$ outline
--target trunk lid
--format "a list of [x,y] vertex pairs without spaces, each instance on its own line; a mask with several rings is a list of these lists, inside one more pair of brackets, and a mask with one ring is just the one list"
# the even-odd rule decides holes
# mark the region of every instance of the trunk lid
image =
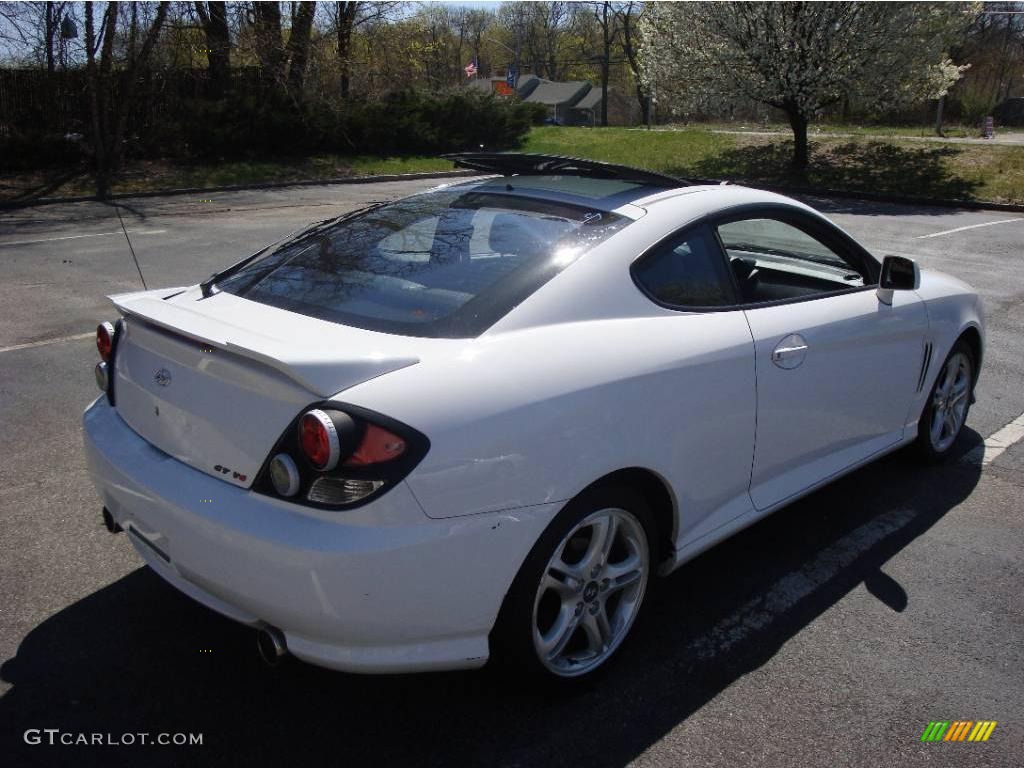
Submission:
[[416,339],[366,331],[312,318],[222,293],[204,299],[196,288],[165,299],[167,290],[112,296],[111,300],[124,316],[124,327],[116,352],[114,376],[115,405],[122,418],[146,441],[186,464],[238,486],[249,487],[280,435],[305,406],[372,378],[417,363],[423,353],[446,344],[444,340]]

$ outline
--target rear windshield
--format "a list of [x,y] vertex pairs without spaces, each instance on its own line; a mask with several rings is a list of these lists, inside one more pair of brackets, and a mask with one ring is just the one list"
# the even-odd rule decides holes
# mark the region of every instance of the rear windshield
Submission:
[[276,307],[369,330],[406,335],[453,338],[476,337],[593,246],[628,224],[631,220],[605,211],[500,193],[444,190],[398,201],[351,218],[315,228],[278,246],[216,285],[221,290]]

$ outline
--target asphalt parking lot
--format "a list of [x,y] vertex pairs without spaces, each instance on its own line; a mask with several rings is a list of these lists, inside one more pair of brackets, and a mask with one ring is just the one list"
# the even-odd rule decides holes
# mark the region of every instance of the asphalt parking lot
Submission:
[[[1021,765],[1024,728],[1024,441],[984,456],[983,442],[1024,413],[1024,214],[810,199],[875,253],[908,255],[970,281],[984,297],[990,320],[985,364],[957,462],[926,468],[901,452],[853,474],[751,528],[678,570],[656,588],[628,649],[598,685],[566,696],[533,690],[494,672],[360,678],[293,663],[269,670],[257,657],[252,632],[189,601],[145,569],[125,538],[105,532],[81,452],[80,412],[95,397],[93,328],[113,313],[103,296],[140,287],[115,208],[92,202],[0,212],[0,656],[0,752],[6,765],[358,764],[531,766],[544,764],[674,766]],[[190,284],[314,219],[440,183],[418,181],[283,189],[124,201],[119,209],[150,287]],[[57,746],[25,744],[24,731],[50,728],[72,733],[203,733],[203,746]],[[919,736],[932,720],[997,720],[987,743],[922,743]]]

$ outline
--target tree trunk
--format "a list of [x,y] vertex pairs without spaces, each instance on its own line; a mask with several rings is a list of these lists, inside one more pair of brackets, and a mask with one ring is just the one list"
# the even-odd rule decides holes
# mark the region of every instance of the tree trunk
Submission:
[[610,3],[605,1],[602,5],[602,30],[603,46],[601,64],[601,87],[602,91],[601,110],[601,126],[607,127],[608,123],[607,114],[608,86],[610,63],[610,55],[612,39],[608,16]]
[[266,76],[275,88],[283,83],[284,53],[282,39],[280,8],[278,2],[254,2],[252,6],[256,41],[257,56]]
[[620,7],[616,14],[622,34],[621,46],[630,68],[634,80],[636,95],[640,109],[641,119],[641,125],[648,124],[650,103],[648,95],[643,86],[634,39],[636,19],[636,3],[628,2],[624,7]]
[[640,106],[641,116],[641,125],[647,125],[649,121],[649,100],[648,95],[644,92],[642,87],[638,81],[635,87],[637,98]]
[[943,126],[944,110],[945,96],[941,96],[937,101],[935,130],[937,135],[944,138]]
[[205,35],[210,86],[209,95],[214,99],[220,99],[224,97],[230,85],[230,38],[227,15],[226,2],[195,2],[195,8],[200,17]]
[[794,135],[794,152],[792,164],[794,169],[801,173],[806,170],[809,160],[807,131],[808,125],[808,118],[794,106],[790,106],[785,109]]
[[112,180],[120,167],[123,150],[123,142],[135,97],[136,82],[142,69],[146,67],[167,12],[169,3],[161,2],[139,52],[130,56],[118,74],[123,80],[123,88],[116,95],[113,83],[114,45],[119,7],[117,2],[108,2],[103,18],[102,44],[98,63],[96,57],[96,39],[93,14],[93,3],[87,2],[85,6],[87,73],[87,84],[92,124],[91,142],[94,155],[97,195],[101,200],[109,197]]
[[57,24],[57,16],[59,16],[59,10],[51,3],[47,3],[44,9],[45,15],[45,27],[44,31],[46,52],[45,50],[47,72],[53,73],[55,68],[54,57],[54,41]]
[[102,47],[98,65],[96,59],[97,46],[94,22],[93,2],[87,2],[85,6],[87,64],[87,84],[89,93],[92,128],[91,142],[95,166],[96,195],[101,199],[108,199],[113,171],[113,159],[111,149],[111,81],[112,53],[118,10],[118,2],[108,2],[101,24]]
[[340,95],[343,100],[348,100],[350,93],[350,63],[352,36],[359,7],[359,2],[339,2],[337,16],[337,52],[339,64],[340,80]]
[[294,15],[294,21],[290,32],[287,51],[290,62],[288,76],[289,88],[294,99],[301,99],[311,38],[312,24],[316,6],[316,2],[301,2]]

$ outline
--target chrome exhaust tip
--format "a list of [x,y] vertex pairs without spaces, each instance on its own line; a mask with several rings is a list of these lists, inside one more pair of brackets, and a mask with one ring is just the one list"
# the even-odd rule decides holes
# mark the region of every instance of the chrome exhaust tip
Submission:
[[109,510],[105,507],[102,508],[102,515],[103,523],[108,532],[114,534],[122,532],[122,528],[114,519]]
[[277,666],[281,659],[288,654],[285,638],[282,632],[276,628],[268,625],[258,629],[256,639],[258,652],[263,661],[269,666]]

